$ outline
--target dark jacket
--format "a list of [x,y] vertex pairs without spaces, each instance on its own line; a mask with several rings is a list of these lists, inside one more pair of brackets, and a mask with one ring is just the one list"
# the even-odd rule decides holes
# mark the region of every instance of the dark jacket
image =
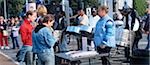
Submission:
[[0,28],[0,31],[0,32],[4,32],[2,31],[7,29],[7,23],[3,22],[3,24],[0,23],[0,27],[2,26],[4,29]]
[[[60,20],[60,23],[58,19],[57,23],[58,24],[56,28],[56,30],[62,30],[65,29],[67,27],[67,24],[65,19],[65,17],[61,17],[62,19]],[[60,19],[60,18],[59,19]]]
[[146,19],[145,24],[143,29],[145,30],[143,31],[150,31],[150,14],[148,14]]

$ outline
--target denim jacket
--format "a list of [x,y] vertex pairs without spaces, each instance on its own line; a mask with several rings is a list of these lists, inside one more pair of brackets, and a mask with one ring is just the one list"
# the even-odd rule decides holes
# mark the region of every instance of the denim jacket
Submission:
[[107,15],[103,17],[97,22],[94,36],[94,42],[96,47],[100,46],[101,45],[105,45],[109,47],[115,47],[116,46],[115,39],[115,24],[113,20]]
[[[33,42],[33,49],[32,50],[34,53],[43,53],[46,52],[47,53],[47,52],[54,53],[53,47],[56,41],[56,39],[53,37],[52,32],[48,27],[42,27],[41,29],[40,28],[38,32],[35,32],[35,30],[33,31],[33,33],[32,33],[32,38],[33,39],[32,42]],[[37,29],[35,28],[35,29]]]

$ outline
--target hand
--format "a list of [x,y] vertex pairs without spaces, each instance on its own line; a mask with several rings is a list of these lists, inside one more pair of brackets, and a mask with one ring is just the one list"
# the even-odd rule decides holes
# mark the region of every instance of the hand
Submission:
[[149,31],[146,31],[145,34],[149,34]]
[[3,29],[5,28],[3,27],[2,25],[0,28]]

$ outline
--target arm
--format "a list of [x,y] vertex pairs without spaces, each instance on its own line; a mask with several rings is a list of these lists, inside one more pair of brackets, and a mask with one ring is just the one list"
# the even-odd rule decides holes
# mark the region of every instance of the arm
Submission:
[[115,29],[113,28],[114,24],[112,21],[108,21],[105,26],[106,31],[105,29],[105,35],[104,35],[102,43],[107,44],[109,37],[113,36],[114,34]]
[[25,27],[21,26],[20,31],[21,38],[23,43],[26,43],[27,37],[26,38],[27,34],[27,29]]
[[56,41],[56,39],[52,36],[52,32],[51,31],[47,29],[44,34],[44,38],[45,42],[49,47],[49,48],[53,47]]

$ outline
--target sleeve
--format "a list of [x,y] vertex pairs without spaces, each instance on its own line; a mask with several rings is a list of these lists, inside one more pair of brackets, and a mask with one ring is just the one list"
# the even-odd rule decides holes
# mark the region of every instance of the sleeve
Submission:
[[27,37],[27,29],[25,27],[21,26],[20,31],[19,29],[21,37],[23,43],[26,43]]
[[102,43],[106,44],[111,34],[113,34],[113,27],[114,23],[112,21],[108,21],[105,26],[106,30],[105,31],[105,35],[104,35]]
[[50,30],[46,30],[44,34],[45,34],[44,37],[44,39],[46,43],[50,48],[53,47],[56,42],[56,40],[53,36],[51,31]]

